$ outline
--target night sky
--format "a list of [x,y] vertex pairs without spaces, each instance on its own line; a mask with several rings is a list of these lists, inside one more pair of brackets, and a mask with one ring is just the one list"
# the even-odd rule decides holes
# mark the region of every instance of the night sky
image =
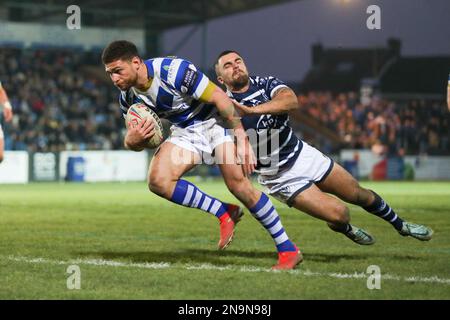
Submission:
[[[238,50],[245,58],[251,74],[276,76],[287,82],[299,82],[311,66],[311,45],[320,41],[325,47],[362,47],[385,46],[388,38],[395,37],[402,40],[402,55],[410,56],[439,55],[450,55],[450,0],[300,0],[214,20],[207,23],[207,41],[206,66],[211,66],[218,53],[226,49]],[[200,28],[178,52],[171,51],[193,26],[169,30],[163,37],[163,49],[165,54],[174,54],[192,61],[198,66],[202,67],[201,29]],[[374,4],[381,8],[381,30],[370,30],[365,26],[369,15],[366,11],[368,6]]]

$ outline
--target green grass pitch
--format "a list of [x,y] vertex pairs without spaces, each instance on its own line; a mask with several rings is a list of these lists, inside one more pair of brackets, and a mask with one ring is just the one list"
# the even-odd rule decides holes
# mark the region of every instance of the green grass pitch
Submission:
[[[149,193],[144,183],[114,183],[80,184],[50,183],[0,186],[0,299],[256,299],[450,299],[450,182],[407,182],[361,183],[382,195],[401,217],[407,220],[428,225],[435,231],[434,238],[428,242],[400,236],[389,224],[354,206],[350,206],[353,223],[371,232],[378,241],[374,246],[358,246],[343,236],[328,229],[325,223],[273,200],[279,212],[288,235],[301,248],[305,260],[296,270],[283,272],[269,271],[277,258],[273,242],[266,232],[247,211],[238,225],[233,243],[222,253],[216,249],[219,233],[218,221],[212,216],[199,210],[178,206]],[[194,181],[201,189],[223,200],[236,202],[221,181]],[[369,290],[367,267],[377,265],[381,271],[380,289]],[[66,271],[71,264],[80,268],[80,290],[69,290],[67,284],[71,274]]]

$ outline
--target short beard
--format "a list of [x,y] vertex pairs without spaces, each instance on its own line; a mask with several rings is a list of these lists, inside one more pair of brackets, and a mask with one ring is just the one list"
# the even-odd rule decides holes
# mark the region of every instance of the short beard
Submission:
[[134,79],[131,80],[126,82],[127,87],[124,89],[121,90],[126,91],[130,89],[130,88],[135,86],[137,82],[138,77],[137,73],[134,78]]
[[233,91],[238,91],[245,87],[249,82],[249,76],[247,75],[243,75],[239,77],[231,83],[231,88],[232,86]]

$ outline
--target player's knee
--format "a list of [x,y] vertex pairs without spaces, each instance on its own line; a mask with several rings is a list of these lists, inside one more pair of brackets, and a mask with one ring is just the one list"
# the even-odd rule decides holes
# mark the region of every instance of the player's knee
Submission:
[[0,163],[3,161],[4,157],[3,158],[3,153],[0,153]]
[[170,184],[167,178],[163,175],[155,172],[150,174],[148,180],[148,187],[150,191],[161,196],[163,196],[169,192],[168,188]]
[[338,204],[340,205],[336,205],[333,209],[333,213],[329,222],[333,224],[339,224],[337,225],[348,224],[350,221],[350,216],[348,207],[342,204]]

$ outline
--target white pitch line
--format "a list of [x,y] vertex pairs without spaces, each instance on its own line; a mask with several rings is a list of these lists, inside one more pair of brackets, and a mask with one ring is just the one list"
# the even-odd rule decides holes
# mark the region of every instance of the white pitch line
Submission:
[[[98,259],[77,259],[66,261],[52,260],[44,258],[32,258],[20,256],[8,256],[7,259],[11,261],[38,264],[70,265],[75,264],[99,266],[136,268],[145,269],[161,269],[178,268],[188,270],[207,270],[228,271],[251,272],[267,272],[278,273],[282,271],[275,271],[268,268],[264,268],[253,266],[234,266],[230,265],[220,266],[209,264],[172,264],[167,262],[153,263],[130,263],[110,260]],[[329,273],[313,272],[309,270],[296,269],[296,270],[285,271],[290,274],[311,277],[328,277],[340,279],[361,279],[369,277],[366,273]],[[450,285],[450,279],[440,278],[437,276],[424,277],[412,276],[404,277],[388,274],[381,274],[381,280],[391,280],[409,282],[436,283],[446,285]]]

